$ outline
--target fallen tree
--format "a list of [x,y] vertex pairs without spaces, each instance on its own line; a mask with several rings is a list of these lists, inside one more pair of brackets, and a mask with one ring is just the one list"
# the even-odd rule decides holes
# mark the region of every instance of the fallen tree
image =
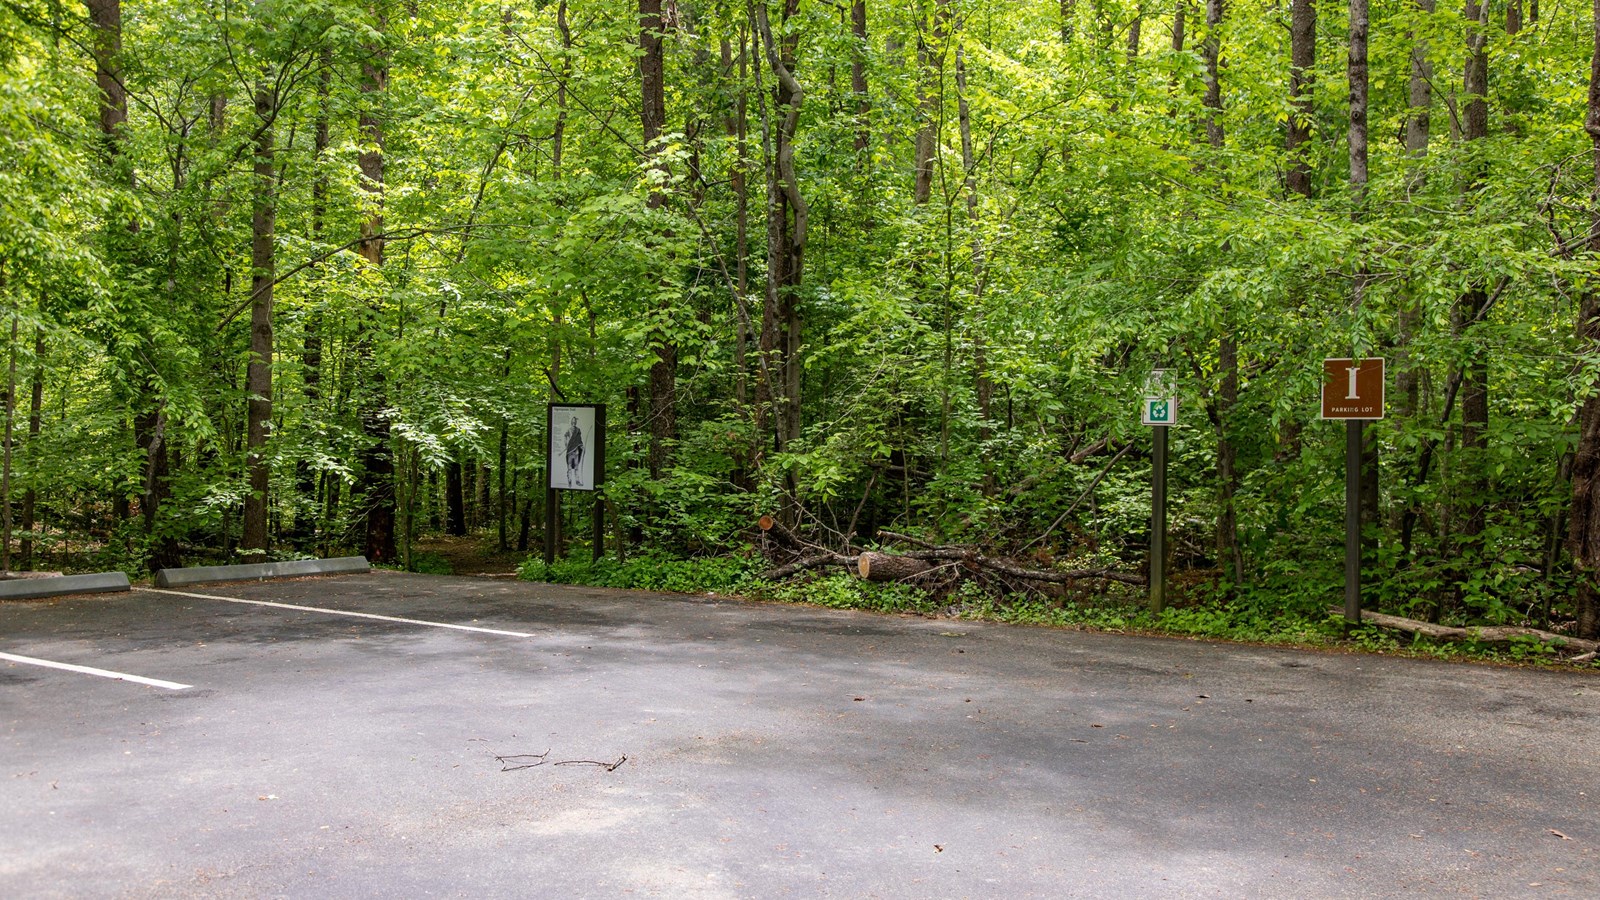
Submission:
[[832,565],[840,565],[853,568],[857,562],[857,557],[833,552],[825,552],[817,555],[802,558],[766,571],[759,577],[770,581],[781,580],[804,571]]
[[[1488,644],[1506,645],[1521,639],[1531,639],[1588,654],[1592,657],[1600,647],[1600,642],[1586,640],[1528,627],[1496,626],[1452,627],[1393,615],[1364,611],[1360,614],[1363,622],[1444,641],[1467,641]],[[1342,609],[1330,608],[1331,614],[1342,615]]]
[[935,560],[959,563],[970,569],[983,570],[1007,577],[1026,581],[1064,584],[1084,580],[1107,580],[1141,587],[1149,582],[1145,576],[1105,568],[1065,570],[1029,568],[1013,560],[985,555],[971,548],[956,546],[936,546],[919,538],[881,530],[877,533],[881,539],[893,540],[922,548],[905,552],[902,556],[926,562]]
[[913,548],[899,553],[863,550],[847,554],[806,541],[767,516],[759,523],[763,532],[792,557],[788,561],[761,574],[763,580],[780,580],[803,572],[834,565],[845,566],[862,579],[878,583],[913,582],[935,590],[952,588],[962,577],[973,577],[1003,584],[1008,590],[1037,590],[1040,584],[1071,584],[1085,580],[1103,580],[1141,587],[1148,583],[1146,576],[1105,568],[1063,570],[1032,568],[1012,559],[987,555],[972,547],[939,545],[918,537],[880,529],[878,540],[906,545]]

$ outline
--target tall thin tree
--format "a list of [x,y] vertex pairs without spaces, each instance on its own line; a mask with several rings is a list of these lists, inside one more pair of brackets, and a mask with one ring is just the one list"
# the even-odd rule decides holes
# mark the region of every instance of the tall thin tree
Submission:
[[274,126],[278,99],[274,78],[270,72],[262,77],[255,88],[254,107],[257,120],[254,147],[252,206],[250,355],[247,366],[246,387],[247,396],[246,463],[248,486],[244,501],[241,552],[250,559],[264,559],[269,549],[268,520],[268,496],[270,472],[266,449],[272,415],[273,305],[276,262],[277,170],[274,141]]
[[[1232,570],[1231,577],[1237,580],[1243,578],[1243,559],[1239,541],[1235,498],[1239,487],[1237,464],[1238,449],[1232,438],[1233,417],[1239,390],[1238,341],[1234,329],[1228,323],[1219,337],[1217,371],[1220,379],[1213,403],[1213,418],[1218,437],[1216,466],[1219,485],[1219,509],[1216,532],[1217,556],[1219,563]],[[1203,103],[1207,111],[1205,129],[1208,143],[1214,152],[1225,149],[1226,135],[1220,75],[1222,69],[1221,30],[1225,15],[1224,0],[1205,0],[1206,32],[1200,48],[1205,70],[1205,87]],[[1229,252],[1230,246],[1225,241],[1222,252]]]
[[[646,152],[656,156],[654,166],[664,177],[666,166],[659,143],[666,127],[664,29],[662,0],[639,0],[639,64],[641,95],[641,125]],[[649,372],[649,470],[652,478],[660,479],[666,466],[669,443],[676,435],[676,376],[678,351],[673,335],[662,332],[653,336],[655,358]],[[652,210],[664,207],[667,199],[664,187],[657,185],[649,194],[647,204]]]
[[1288,157],[1285,176],[1286,186],[1290,193],[1309,198],[1313,192],[1310,163],[1307,152],[1315,115],[1313,92],[1315,73],[1317,14],[1315,0],[1290,0],[1290,108],[1285,145]]
[[[758,0],[753,5],[755,26],[774,79],[771,97],[774,122],[769,131],[772,144],[767,176],[768,195],[766,300],[761,340],[763,383],[774,407],[776,447],[780,452],[799,434],[801,418],[801,324],[799,287],[803,283],[805,251],[809,233],[809,206],[802,195],[794,158],[796,134],[805,93],[794,71],[798,35],[785,27],[783,40],[775,38],[764,3]],[[798,13],[798,0],[783,0],[784,25]]]
[[[395,467],[391,444],[391,425],[387,408],[387,377],[374,357],[380,319],[375,310],[370,320],[363,325],[359,352],[368,384],[361,411],[364,440],[360,456],[365,525],[365,551],[369,561],[391,563],[397,561]],[[384,263],[385,151],[385,124],[384,109],[389,78],[389,52],[381,42],[388,32],[388,12],[385,0],[377,0],[371,8],[378,40],[366,46],[358,85],[362,100],[357,126],[363,146],[357,160],[368,211],[361,224],[357,252],[371,266],[380,270]]]
[[[1579,412],[1580,433],[1572,466],[1573,494],[1567,540],[1578,578],[1576,602],[1578,636],[1589,639],[1600,638],[1600,383],[1591,382]],[[1585,122],[1585,128],[1591,142],[1590,152],[1593,175],[1587,250],[1600,257],[1600,0],[1594,0],[1591,23],[1593,52]],[[1600,354],[1600,291],[1591,285],[1580,297],[1577,330],[1587,355]]]
[[[1460,450],[1464,458],[1466,477],[1461,480],[1450,522],[1463,550],[1474,554],[1482,550],[1480,540],[1486,525],[1489,484],[1481,457],[1487,446],[1489,415],[1488,359],[1477,334],[1480,322],[1487,313],[1488,294],[1485,285],[1476,279],[1459,297],[1451,312],[1452,335],[1461,343],[1463,360],[1459,369],[1461,406]],[[1489,4],[1483,0],[1467,0],[1463,14],[1467,22],[1467,57],[1464,65],[1462,124],[1466,162],[1462,192],[1468,205],[1482,184],[1482,143],[1488,136],[1488,44]],[[1465,567],[1457,567],[1457,600],[1463,592],[1462,584],[1470,574]]]

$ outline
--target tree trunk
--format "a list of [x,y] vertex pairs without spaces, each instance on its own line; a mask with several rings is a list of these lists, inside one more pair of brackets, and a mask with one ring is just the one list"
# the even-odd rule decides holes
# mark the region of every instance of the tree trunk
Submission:
[[[1368,48],[1369,20],[1369,0],[1349,0],[1349,48],[1348,52],[1349,126],[1348,149],[1353,221],[1361,222],[1369,182],[1368,143],[1369,70]],[[1365,525],[1377,523],[1380,511],[1379,446],[1372,428],[1365,424],[1362,435],[1362,461],[1359,491],[1360,520]],[[1352,309],[1359,309],[1364,303],[1370,275],[1363,262],[1357,261],[1352,284]]]
[[931,198],[942,113],[942,71],[948,40],[948,0],[938,0],[926,29],[918,28],[918,115],[920,122],[914,144],[914,205],[925,205]]
[[[14,422],[16,409],[15,396],[17,385],[16,368],[17,344],[20,338],[20,315],[13,310],[8,347],[8,378],[5,396],[5,409],[3,463],[3,471],[0,475],[0,533],[0,575],[10,574],[12,561],[11,546],[13,521],[12,514],[12,475]],[[0,275],[0,291],[5,287],[3,275]]]
[[[1408,114],[1406,120],[1405,144],[1408,155],[1419,160],[1427,155],[1431,129],[1431,90],[1433,74],[1427,40],[1414,38],[1410,59],[1408,91]],[[1435,11],[1435,0],[1412,0],[1419,9],[1430,14]]]
[[[1413,38],[1408,80],[1408,108],[1405,124],[1405,144],[1407,156],[1418,163],[1427,156],[1431,134],[1431,86],[1433,74],[1426,40]],[[1399,417],[1408,419],[1417,414],[1419,399],[1419,371],[1411,362],[1410,344],[1421,326],[1421,311],[1415,299],[1407,297],[1398,315],[1399,346],[1397,350],[1396,385],[1399,401]],[[1413,191],[1423,188],[1425,176],[1419,165],[1409,181]],[[1432,14],[1436,0],[1414,0],[1417,8]]]
[[476,491],[474,527],[484,529],[488,528],[491,509],[491,482],[489,468],[481,459],[476,466],[474,480]]
[[127,98],[121,72],[121,0],[85,0],[91,31],[91,48],[95,63],[96,83],[100,93],[99,128],[106,145],[108,155],[115,164],[122,153],[122,144],[125,138],[124,127],[127,119]]
[[273,121],[277,99],[268,76],[257,85],[254,103],[258,122],[255,146],[252,215],[252,264],[250,350],[246,383],[247,402],[246,461],[248,484],[243,513],[241,550],[248,559],[264,561],[269,548],[267,507],[270,473],[265,450],[272,416],[273,310],[273,286],[275,271],[276,175]]
[[39,454],[36,442],[42,428],[42,410],[46,348],[42,326],[35,328],[34,368],[32,377],[27,452],[29,467],[28,485],[24,492],[21,511],[21,526],[23,534],[19,546],[19,565],[22,570],[31,571],[34,567],[35,540],[32,535],[36,524],[36,489]]
[[1231,416],[1238,403],[1238,375],[1237,342],[1230,332],[1219,341],[1219,368],[1222,377],[1218,392],[1218,429],[1217,472],[1220,490],[1220,507],[1216,536],[1218,565],[1232,568],[1232,577],[1236,583],[1244,579],[1242,552],[1238,537],[1236,498],[1240,478],[1237,469],[1237,448],[1231,440]]
[[508,533],[507,474],[509,421],[502,417],[498,446],[497,493],[496,515],[497,519],[497,544],[499,551],[504,554],[508,549]]
[[[803,98],[802,87],[793,73],[794,55],[799,36],[786,30],[782,43],[775,40],[763,5],[755,5],[756,22],[775,83],[772,92],[773,111],[781,117],[771,131],[774,142],[768,174],[768,269],[761,341],[763,373],[762,382],[773,405],[776,447],[780,452],[798,435],[800,426],[800,366],[801,322],[798,293],[803,280],[804,253],[808,234],[808,207],[800,192],[794,161],[794,144]],[[784,22],[797,13],[799,0],[785,0]]]
[[1317,16],[1315,0],[1290,0],[1291,69],[1290,74],[1290,112],[1285,143],[1288,159],[1285,181],[1288,192],[1309,198],[1313,195],[1311,171],[1306,148],[1315,118],[1313,97]]
[[[386,374],[373,358],[380,318],[376,309],[371,321],[365,324],[361,337],[359,356],[367,374],[368,387],[361,412],[364,441],[360,455],[365,524],[365,555],[373,563],[396,563],[396,515],[395,469],[391,446],[391,427],[387,412]],[[380,46],[367,46],[359,84],[363,102],[358,127],[364,146],[358,158],[362,186],[372,210],[361,224],[358,252],[372,267],[384,265],[384,195],[385,191],[383,103],[388,81],[388,51]],[[380,34],[387,32],[387,18],[379,5],[376,26]]]
[[[1413,42],[1409,58],[1408,105],[1404,131],[1406,153],[1414,167],[1408,178],[1408,189],[1419,192],[1425,185],[1426,175],[1420,164],[1428,154],[1431,135],[1432,70],[1427,41],[1410,32],[1406,37]],[[1410,427],[1412,420],[1421,414],[1421,381],[1423,370],[1416,362],[1412,345],[1421,329],[1423,322],[1420,301],[1406,286],[1400,299],[1397,315],[1397,338],[1394,353],[1395,360],[1396,416],[1402,428]],[[1409,504],[1399,513],[1400,557],[1402,566],[1409,563],[1415,524],[1421,510],[1414,504]],[[1417,485],[1420,460],[1405,460],[1404,478],[1409,484]],[[1435,0],[1412,0],[1418,9],[1431,14],[1435,7]]]
[[[311,164],[313,169],[311,216],[311,239],[314,247],[321,247],[325,225],[329,184],[327,152],[330,144],[329,106],[333,63],[331,51],[324,48],[321,54],[317,93],[318,99]],[[320,313],[314,309],[307,314],[303,328],[303,343],[301,355],[302,387],[308,416],[318,416],[321,396],[322,342]],[[296,489],[299,496],[295,514],[294,539],[300,550],[308,550],[315,546],[318,526],[317,477],[308,460],[303,458],[296,463]]]
[[571,56],[573,47],[572,35],[568,18],[568,0],[560,0],[557,7],[557,28],[561,37],[562,53],[557,86],[557,115],[552,136],[552,173],[555,180],[561,180],[568,109],[568,85],[572,72]]
[[[1365,198],[1369,179],[1368,158],[1368,90],[1369,74],[1368,51],[1368,0],[1349,0],[1349,39],[1348,62],[1349,98],[1349,128],[1348,151],[1352,192],[1357,211],[1355,215],[1359,219],[1359,209]],[[1358,289],[1362,286],[1358,275]]]
[[[1232,577],[1236,582],[1244,578],[1242,552],[1239,544],[1235,498],[1238,490],[1237,449],[1231,440],[1233,410],[1237,406],[1239,381],[1237,340],[1231,327],[1225,325],[1218,347],[1218,369],[1220,380],[1216,403],[1218,441],[1217,454],[1217,473],[1219,484],[1219,512],[1216,533],[1217,558],[1219,566],[1232,569]],[[1225,15],[1224,0],[1205,0],[1207,32],[1200,48],[1205,70],[1205,90],[1203,102],[1208,112],[1205,125],[1208,143],[1214,151],[1225,147],[1224,107],[1220,87],[1221,56],[1219,28]],[[1225,243],[1223,252],[1230,250]]]
[[[734,157],[729,170],[729,181],[735,202],[734,344],[733,352],[735,404],[741,417],[750,419],[747,349],[750,340],[751,324],[748,296],[749,248],[748,234],[749,210],[747,132],[747,99],[746,90],[748,37],[741,28],[737,61],[737,80],[733,87],[734,99],[730,113],[724,123],[726,135],[734,141]],[[748,487],[751,459],[756,455],[750,447],[748,452],[736,453],[733,481],[737,486]],[[735,69],[735,61],[730,41],[723,39],[721,45],[723,68],[730,73]]]
[[[125,150],[128,109],[121,62],[122,46],[121,0],[85,0],[91,32],[90,48],[95,64],[96,83],[100,94],[99,127],[111,181],[131,187],[134,181],[133,168]],[[156,533],[160,507],[168,489],[167,451],[163,440],[166,418],[161,402],[144,385],[147,373],[130,373],[130,380],[140,384],[132,401],[135,443],[145,455],[144,487],[140,507],[143,526],[151,548],[151,558],[146,562],[152,569],[178,565],[176,545],[170,536],[158,537]],[[125,494],[119,489],[113,500],[113,508],[119,519],[125,519],[130,513]],[[140,231],[137,219],[127,222],[125,235]],[[117,233],[110,233],[114,243],[120,244]]]
[[977,185],[977,162],[974,150],[964,48],[958,44],[955,53],[955,74],[957,86],[959,130],[962,150],[967,215],[971,231],[970,246],[972,272],[971,333],[975,388],[979,418],[978,439],[984,462],[982,489],[986,496],[993,494],[996,486],[990,454],[984,447],[992,436],[991,415],[993,388],[987,367],[984,299],[986,276],[986,255],[980,225],[980,202]]
[[150,557],[147,565],[152,570],[181,567],[183,561],[174,535],[158,533],[159,510],[169,492],[169,451],[166,440],[167,416],[163,405],[136,414],[134,423],[136,443],[145,454],[147,460],[144,483],[140,497],[141,513],[145,532],[150,542]]
[[[1600,638],[1600,381],[1589,385],[1588,395],[1580,408],[1578,441],[1572,465],[1573,497],[1570,512],[1567,542],[1578,578],[1578,588],[1575,603],[1578,636],[1587,639]],[[1600,255],[1600,0],[1595,0],[1593,18],[1595,52],[1592,64],[1585,126],[1590,138],[1595,191],[1591,196],[1591,220],[1589,250]],[[1577,329],[1585,350],[1592,353],[1600,350],[1600,292],[1591,287],[1581,297]]]
[[1463,15],[1470,24],[1467,39],[1468,54],[1463,79],[1463,89],[1466,96],[1463,112],[1463,137],[1469,141],[1485,139],[1488,134],[1488,114],[1487,101],[1488,79],[1487,34],[1488,4],[1468,0]]
[[535,499],[544,493],[535,478],[529,487],[526,499],[522,502],[516,547],[518,552],[527,552],[530,547],[530,542],[532,523],[535,516]]
[[[1475,284],[1463,293],[1452,310],[1453,336],[1465,346],[1461,368],[1461,442],[1462,470],[1473,473],[1464,479],[1450,518],[1466,555],[1475,558],[1482,553],[1481,536],[1485,527],[1489,484],[1482,465],[1487,442],[1488,414],[1487,359],[1475,335],[1477,325],[1486,312],[1487,294],[1483,284]],[[1464,14],[1469,23],[1464,81],[1463,135],[1469,156],[1476,152],[1471,145],[1488,137],[1488,109],[1487,4],[1468,1]],[[1470,196],[1480,183],[1482,163],[1470,159],[1463,193]],[[1463,581],[1468,575],[1464,568],[1456,576]]]
[[1140,54],[1142,39],[1142,1],[1135,4],[1134,15],[1128,26],[1126,45],[1126,58],[1130,67],[1136,62]]
[[1224,0],[1205,0],[1205,19],[1207,30],[1201,45],[1201,54],[1205,70],[1203,104],[1208,111],[1205,125],[1209,145],[1215,149],[1221,149],[1225,144],[1225,132],[1222,117],[1224,108],[1220,88],[1220,70],[1221,66],[1220,35],[1216,32],[1225,15]]
[[[1587,639],[1600,638],[1600,383],[1591,383],[1579,415],[1580,431],[1572,466],[1573,497],[1571,506],[1567,541],[1578,577],[1578,588],[1575,604],[1578,636]],[[1600,256],[1600,0],[1594,0],[1591,23],[1593,47],[1585,127],[1591,141],[1590,155],[1593,172],[1588,250]],[[1600,291],[1591,286],[1581,297],[1577,331],[1584,351],[1593,353],[1600,350]]]
[[869,47],[868,25],[866,0],[853,0],[851,7],[852,33],[855,43],[852,59],[852,91],[856,98],[856,126],[854,148],[859,157],[858,166],[867,166],[866,153],[871,145],[870,115],[871,106],[866,75],[866,63]]
[[453,536],[463,536],[467,534],[465,499],[463,484],[462,466],[459,460],[452,458],[446,465],[446,502],[447,508],[446,533]]
[[[656,156],[661,149],[657,144],[665,128],[664,63],[662,0],[639,0],[640,81],[642,94],[641,121],[646,152]],[[651,479],[660,479],[668,461],[668,446],[676,434],[676,376],[677,348],[670,335],[657,333],[652,339],[656,358],[649,372],[649,423],[650,439],[648,462]],[[664,191],[657,187],[651,191],[646,204],[651,209],[659,209],[667,203]],[[667,165],[658,154],[654,166],[664,173]]]

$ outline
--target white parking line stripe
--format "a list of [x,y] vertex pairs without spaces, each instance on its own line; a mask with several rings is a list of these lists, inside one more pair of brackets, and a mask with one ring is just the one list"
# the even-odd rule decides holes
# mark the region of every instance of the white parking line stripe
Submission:
[[191,685],[133,675],[97,668],[64,663],[8,653],[0,652],[0,659],[20,663],[75,672],[172,690],[180,690],[192,687]]
[[187,592],[166,589],[134,588],[135,591],[172,595],[237,603],[382,621],[505,636],[531,638],[539,636],[531,633],[389,616],[351,611],[231,597]]

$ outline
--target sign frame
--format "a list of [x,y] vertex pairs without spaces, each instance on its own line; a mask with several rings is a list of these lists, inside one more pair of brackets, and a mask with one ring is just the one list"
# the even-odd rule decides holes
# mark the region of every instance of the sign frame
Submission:
[[[606,406],[602,403],[578,403],[552,402],[547,405],[547,489],[555,491],[597,492],[604,486],[606,464]],[[558,429],[563,418],[576,419],[579,436],[579,461],[576,468],[568,465],[568,454],[557,444],[567,442]],[[583,424],[590,426],[585,437]],[[588,475],[588,485],[584,484],[584,475]],[[576,484],[572,483],[574,473],[577,478]],[[575,427],[569,424],[568,431]]]
[[1351,358],[1324,358],[1320,418],[1324,420],[1347,421],[1373,421],[1385,418],[1386,394],[1386,359],[1382,357],[1355,357]]

